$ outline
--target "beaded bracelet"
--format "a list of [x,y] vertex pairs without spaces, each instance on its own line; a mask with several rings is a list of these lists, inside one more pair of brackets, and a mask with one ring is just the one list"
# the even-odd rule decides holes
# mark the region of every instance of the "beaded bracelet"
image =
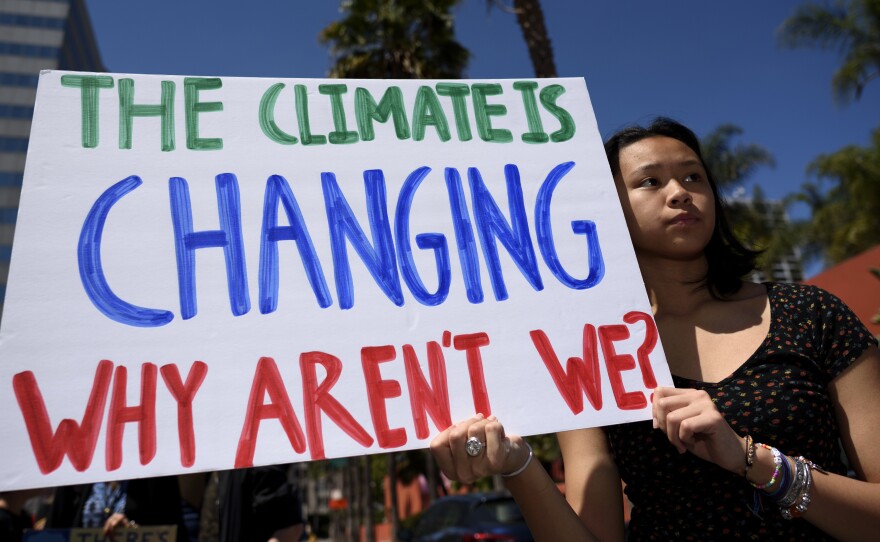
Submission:
[[779,479],[775,489],[766,493],[767,497],[778,503],[786,498],[792,493],[797,481],[796,476],[796,465],[792,466],[793,460],[782,454],[783,466]]
[[768,450],[772,453],[775,466],[774,471],[769,481],[763,484],[757,484],[747,479],[754,488],[761,490],[768,488],[774,484],[782,471],[782,461],[783,461],[781,452],[775,448],[762,443],[757,443],[756,446],[760,446]]
[[507,473],[502,473],[502,477],[514,477],[522,473],[529,465],[533,457],[533,452],[532,448],[529,443],[524,441],[528,450],[528,456],[526,460],[523,465],[514,471]]

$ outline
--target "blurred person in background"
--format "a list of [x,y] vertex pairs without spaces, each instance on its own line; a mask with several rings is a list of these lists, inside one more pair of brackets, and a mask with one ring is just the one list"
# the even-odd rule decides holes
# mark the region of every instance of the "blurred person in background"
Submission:
[[304,530],[301,504],[295,485],[289,481],[287,464],[265,466],[209,473],[201,510],[198,542],[294,542],[299,540]]

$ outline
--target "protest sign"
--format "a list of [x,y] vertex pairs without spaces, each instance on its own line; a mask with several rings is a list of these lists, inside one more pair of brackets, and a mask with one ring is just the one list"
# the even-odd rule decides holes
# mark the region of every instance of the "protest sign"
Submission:
[[22,538],[23,542],[175,542],[177,526],[139,526],[135,528],[120,528],[115,531],[113,537],[105,536],[102,528],[47,529],[43,530],[30,530],[25,532]]
[[0,338],[0,433],[4,445],[0,489],[13,489],[311,460],[425,447],[441,429],[476,412],[497,415],[512,433],[534,434],[650,418],[650,389],[671,383],[583,79],[468,81],[411,81],[220,78],[47,72],[40,77]]

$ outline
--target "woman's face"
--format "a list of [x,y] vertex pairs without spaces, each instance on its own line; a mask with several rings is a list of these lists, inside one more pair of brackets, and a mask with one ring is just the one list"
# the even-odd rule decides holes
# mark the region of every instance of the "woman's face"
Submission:
[[694,151],[677,139],[663,136],[654,136],[639,141],[622,148],[619,152],[620,173],[615,180],[627,223],[637,254],[684,260],[700,257],[712,236],[715,222],[715,201],[704,166]]

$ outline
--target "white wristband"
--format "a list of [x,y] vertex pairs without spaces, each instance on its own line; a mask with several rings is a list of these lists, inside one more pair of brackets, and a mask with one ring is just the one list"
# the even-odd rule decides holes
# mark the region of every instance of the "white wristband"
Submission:
[[514,477],[522,473],[529,465],[533,457],[533,451],[531,447],[528,442],[524,441],[528,450],[528,455],[527,459],[523,465],[519,468],[512,472],[508,473],[502,473],[502,477]]

